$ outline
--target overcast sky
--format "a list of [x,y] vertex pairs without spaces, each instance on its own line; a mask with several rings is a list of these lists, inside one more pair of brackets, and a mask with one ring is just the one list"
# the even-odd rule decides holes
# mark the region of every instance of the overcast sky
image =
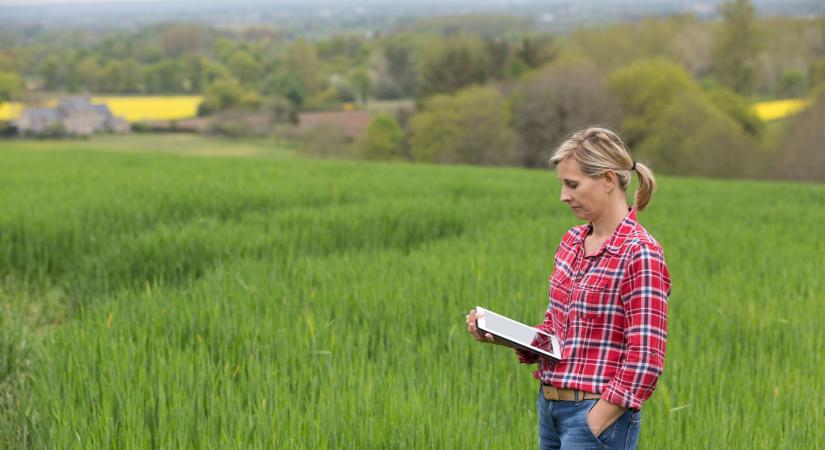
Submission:
[[[146,3],[170,3],[170,1],[164,0],[0,0],[0,5],[21,5],[44,4],[123,4]],[[265,0],[183,0],[172,0],[171,3],[267,3]],[[307,3],[303,0],[274,0],[268,3],[280,4],[287,3],[291,3],[296,4]],[[358,0],[314,0],[314,3],[326,2],[329,3],[344,3],[348,1],[352,3],[358,3]],[[397,0],[387,0],[388,3],[392,2]]]
[[[61,4],[119,4],[142,3],[171,3],[167,0],[0,0],[0,6],[5,5]],[[303,0],[272,0],[268,2],[263,0],[171,0],[172,3],[268,3],[281,4],[288,3],[297,4],[308,3]],[[366,1],[352,0],[314,0],[310,3],[351,3],[355,4],[360,3],[393,3],[399,0],[370,0]],[[720,0],[634,0],[634,4],[647,1],[651,3],[715,3]],[[503,4],[512,3],[518,3],[518,0],[485,0],[481,3],[499,3]],[[605,3],[620,3],[624,0],[590,0],[589,3],[597,3],[601,1]],[[465,1],[461,3],[468,3]]]
[[[120,4],[137,3],[156,3],[164,0],[0,0],[0,5],[21,5],[44,4],[95,4],[93,3],[113,4],[122,3]],[[199,0],[173,0],[177,3],[186,2],[192,3]]]

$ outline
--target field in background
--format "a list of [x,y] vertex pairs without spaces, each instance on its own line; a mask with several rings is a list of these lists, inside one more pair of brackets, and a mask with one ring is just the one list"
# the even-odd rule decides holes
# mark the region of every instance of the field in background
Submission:
[[174,120],[196,117],[198,105],[204,100],[201,96],[151,96],[145,97],[137,96],[133,97],[125,96],[123,97],[92,97],[92,103],[103,103],[107,104],[115,116],[122,116],[129,122],[137,122],[145,120]]
[[[199,96],[178,96],[170,97],[154,96],[146,97],[136,96],[132,97],[124,96],[122,97],[92,97],[93,103],[106,103],[116,116],[124,116],[128,122],[135,122],[143,120],[173,120],[189,118],[197,115],[197,109],[203,98]],[[765,121],[780,119],[797,113],[810,104],[810,100],[802,99],[787,99],[782,100],[759,102],[753,105],[754,110],[759,118]],[[398,108],[413,108],[413,102],[409,100],[398,100],[394,101],[375,101],[368,103],[367,109],[372,112],[393,114]],[[0,105],[0,121],[14,119],[22,113],[23,105],[15,102],[7,102]],[[46,106],[52,106],[56,103],[52,101]]]
[[[577,222],[558,200],[558,183],[549,171],[301,160],[277,151],[246,152],[215,140],[213,158],[194,158],[181,154],[133,152],[143,137],[135,137],[119,150],[116,141],[10,142],[0,143],[0,272],[4,280],[0,294],[0,448],[534,448],[537,385],[508,349],[477,344],[465,334],[464,314],[479,304],[532,324],[542,319],[553,252],[564,231]],[[664,246],[673,281],[666,372],[644,411],[641,448],[813,448],[824,439],[825,421],[820,414],[825,369],[817,356],[825,346],[821,323],[825,284],[815,258],[825,252],[825,241],[815,232],[824,220],[825,186],[659,177],[660,189],[640,219]],[[164,137],[149,137],[145,147],[200,148],[198,141],[162,143]]]
[[[92,103],[99,104],[106,103],[114,115],[123,117],[129,122],[137,122],[145,120],[175,120],[196,117],[198,105],[203,101],[203,96],[104,96],[102,97],[91,97]],[[20,116],[23,110],[23,104],[12,102],[0,104],[0,120],[12,120]],[[45,107],[52,107],[56,106],[56,99],[45,102]]]
[[808,99],[788,99],[784,100],[768,101],[755,103],[753,107],[758,117],[764,121],[768,121],[780,119],[793,115],[810,105],[811,101]]

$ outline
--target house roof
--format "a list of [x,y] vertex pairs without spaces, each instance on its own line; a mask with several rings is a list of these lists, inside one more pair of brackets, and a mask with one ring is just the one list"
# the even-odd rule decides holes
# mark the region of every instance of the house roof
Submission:
[[25,117],[30,120],[51,120],[58,121],[61,117],[60,113],[56,109],[46,108],[27,108],[22,112],[21,118]]
[[95,110],[102,115],[107,119],[113,119],[114,117],[109,108],[108,105],[104,104],[96,104],[92,105]]
[[90,109],[92,105],[89,97],[84,97],[64,97],[60,99],[57,108],[66,111],[72,111]]

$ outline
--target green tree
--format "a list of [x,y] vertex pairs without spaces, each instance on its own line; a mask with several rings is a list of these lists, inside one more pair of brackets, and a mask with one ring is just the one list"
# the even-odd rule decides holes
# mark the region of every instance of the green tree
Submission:
[[382,114],[375,117],[371,122],[367,129],[364,137],[360,144],[362,157],[369,159],[391,159],[399,156],[399,148],[403,139],[404,135],[403,131],[395,119],[385,114]]
[[319,92],[321,88],[318,59],[315,47],[310,43],[302,39],[298,39],[288,47],[283,63],[283,67],[287,75],[294,76],[301,80],[303,85],[305,96],[307,98],[311,97]]
[[752,173],[751,164],[755,164],[760,155],[756,142],[743,132],[741,126],[718,108],[707,98],[701,95],[683,93],[678,95],[662,112],[662,116],[650,124],[650,130],[644,141],[635,147],[634,155],[635,159],[644,161],[661,173],[715,177],[741,177]]
[[432,50],[425,58],[421,76],[421,93],[425,96],[441,93],[452,93],[466,86],[474,84],[482,84],[488,79],[490,71],[490,63],[489,56],[480,39],[471,37],[457,37],[446,40],[443,45]]
[[717,86],[707,90],[707,96],[714,104],[718,108],[738,123],[745,132],[754,136],[760,136],[764,129],[764,124],[760,118],[754,112],[749,101],[744,97],[739,95],[727,88],[721,86]]
[[531,167],[545,167],[553,149],[572,131],[594,124],[617,127],[620,117],[618,101],[608,91],[601,71],[591,63],[582,62],[571,64],[551,64],[542,69],[531,74],[520,83],[514,96],[513,119],[513,126],[521,138],[521,159],[523,165]]
[[107,93],[114,93],[119,92],[119,88],[122,84],[123,69],[121,61],[117,60],[110,60],[102,69],[98,85],[101,91]]
[[148,91],[154,93],[172,93],[186,91],[188,79],[186,76],[186,71],[184,65],[177,60],[165,59],[148,67],[145,72],[145,83]]
[[243,102],[244,91],[239,82],[233,78],[223,78],[212,82],[206,89],[204,95],[204,99],[200,106],[198,111],[199,115],[204,115],[238,106]]
[[0,71],[0,107],[3,103],[8,101],[22,91],[23,87],[23,82],[19,75],[12,72]]
[[807,80],[805,74],[801,71],[792,69],[783,73],[781,77],[779,93],[781,97],[797,97],[803,95],[807,89]]
[[423,110],[411,118],[411,155],[415,161],[447,163],[461,163],[491,165],[517,164],[518,160],[516,149],[517,137],[509,126],[510,119],[509,110],[506,99],[493,87],[468,87],[452,95],[437,95],[425,102]]
[[338,60],[347,61],[350,65],[366,63],[369,55],[369,46],[365,38],[356,35],[348,34],[331,36],[330,38],[321,40],[316,43],[318,57],[323,60]]
[[125,93],[140,93],[144,91],[144,69],[135,59],[129,58],[123,61],[121,77],[121,83],[118,92]]
[[261,65],[249,52],[242,50],[238,50],[231,55],[227,63],[227,65],[232,74],[244,85],[251,85],[257,82],[261,72]]
[[95,58],[91,56],[86,56],[77,64],[77,72],[81,86],[86,90],[90,92],[94,92],[98,90],[98,86],[102,75],[102,69]]
[[100,88],[105,92],[114,93],[138,93],[143,92],[145,87],[144,80],[144,71],[141,65],[133,59],[130,58],[125,60],[112,60],[103,68],[101,77],[99,83]]
[[39,74],[42,77],[45,87],[49,89],[58,89],[62,87],[65,80],[65,66],[62,60],[56,55],[50,54],[40,63]]
[[379,79],[379,82],[391,83],[397,86],[400,92],[400,96],[410,96],[415,94],[417,87],[416,50],[413,37],[407,34],[391,37],[384,45],[382,53],[387,66],[385,79]]
[[284,73],[280,73],[268,78],[264,85],[263,92],[268,95],[284,97],[289,100],[292,105],[296,108],[300,107],[304,104],[307,95],[305,86],[303,80],[298,76],[294,74]]
[[298,118],[297,111],[292,103],[287,98],[276,96],[272,96],[267,98],[263,101],[261,110],[268,115],[271,124],[291,123],[296,125],[298,122]]
[[[811,82],[812,86],[817,87],[821,87],[825,86],[825,58],[821,58],[814,63],[812,67],[812,71]],[[825,31],[822,32],[825,34]]]
[[505,40],[501,38],[488,38],[483,41],[486,54],[489,64],[489,76],[495,79],[499,79],[504,77],[508,67],[508,62],[511,56],[511,51],[510,44]]
[[530,68],[537,68],[551,61],[558,56],[559,48],[555,41],[552,37],[534,37],[528,36],[523,37],[515,53],[519,60]]
[[758,56],[762,47],[760,37],[755,26],[756,16],[755,8],[750,0],[727,0],[718,6],[723,20],[722,26],[716,34],[712,51],[713,71],[720,82],[737,92],[743,94],[750,93],[754,85],[759,68]]
[[199,58],[196,66],[200,75],[200,82],[202,86],[208,85],[218,80],[232,78],[230,71],[224,65],[217,61],[211,60],[207,58]]
[[211,53],[224,63],[228,62],[229,58],[237,51],[241,48],[241,44],[227,37],[221,36],[214,39],[211,46]]
[[366,105],[368,101],[368,97],[370,92],[371,82],[371,78],[368,72],[362,68],[358,68],[351,73],[349,79],[349,83],[355,95],[355,98],[358,103],[362,105]]
[[649,131],[651,124],[655,123],[677,96],[682,94],[693,95],[701,95],[701,89],[692,77],[680,66],[664,60],[645,60],[634,63],[616,71],[609,78],[608,83],[610,90],[620,102],[624,115],[620,128],[625,141],[631,148],[644,139]]
[[22,59],[19,50],[12,48],[4,48],[0,44],[0,70],[16,72],[20,73],[24,69]]

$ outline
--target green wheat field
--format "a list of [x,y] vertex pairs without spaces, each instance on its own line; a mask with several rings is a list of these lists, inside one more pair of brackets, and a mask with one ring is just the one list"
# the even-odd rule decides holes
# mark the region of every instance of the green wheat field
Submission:
[[[266,142],[227,142],[171,135],[96,138],[88,141],[5,141],[0,149],[0,448],[58,449],[341,449],[523,449],[536,448],[536,384],[531,366],[519,365],[511,350],[478,344],[465,332],[464,315],[478,304],[530,323],[542,321],[553,254],[564,231],[578,222],[558,199],[560,185],[551,171],[303,159]],[[825,237],[825,185],[661,177],[652,205],[638,217],[663,245],[672,278],[666,370],[656,391],[643,408],[641,449],[825,448]]]

